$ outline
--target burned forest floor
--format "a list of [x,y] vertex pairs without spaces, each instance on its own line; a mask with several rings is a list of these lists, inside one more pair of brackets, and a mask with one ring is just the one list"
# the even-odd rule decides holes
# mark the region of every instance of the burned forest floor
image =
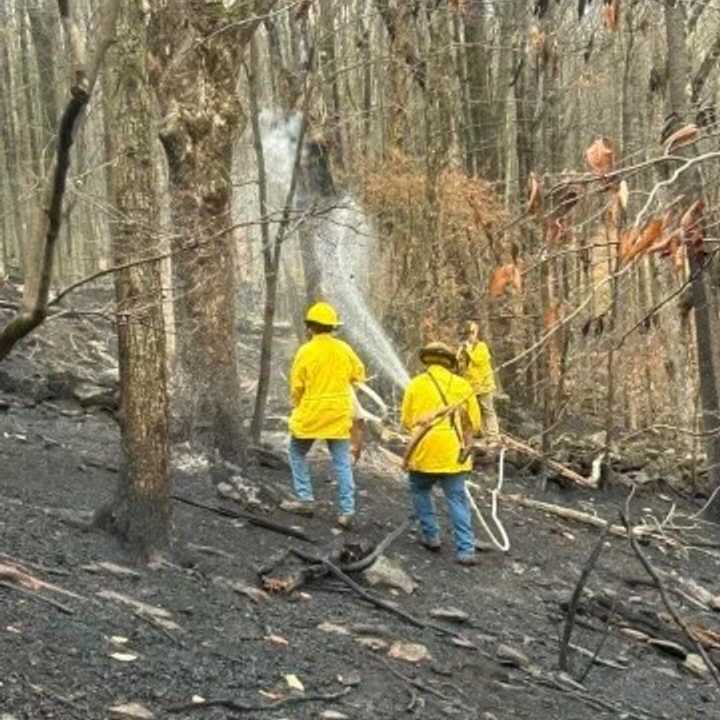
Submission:
[[[552,482],[542,492],[532,478],[509,465],[498,512],[512,543],[508,553],[484,550],[478,568],[455,565],[443,501],[438,503],[445,538],[439,555],[421,548],[414,524],[383,552],[396,576],[372,586],[365,572],[348,574],[351,583],[328,572],[289,593],[262,587],[257,572],[285,549],[313,555],[340,544],[373,548],[409,518],[408,499],[402,476],[372,444],[357,470],[358,516],[351,532],[335,530],[334,489],[324,449],[313,455],[319,511],[311,519],[282,513],[277,504],[290,485],[287,468],[249,465],[234,482],[255,497],[249,508],[219,496],[203,464],[176,448],[173,467],[174,493],[207,506],[243,509],[305,533],[314,543],[179,502],[175,506],[175,556],[150,570],[131,567],[119,542],[100,532],[84,532],[66,520],[70,514],[95,509],[112,495],[117,476],[119,430],[110,412],[84,410],[77,401],[28,396],[27,385],[12,386],[6,379],[0,398],[0,719],[117,718],[398,718],[557,718],[720,719],[720,694],[691,641],[671,620],[658,592],[619,527],[628,488],[618,487],[604,492],[564,488]],[[632,520],[648,529],[640,545],[667,588],[670,601],[715,663],[720,664],[720,531],[693,517],[699,507],[667,487],[649,484],[632,501]],[[522,502],[526,497],[619,525],[606,539],[577,605],[566,673],[557,667],[568,602],[600,535],[600,528]],[[478,504],[487,516],[497,468],[490,466],[476,474]],[[7,574],[8,567],[27,572],[25,584]],[[286,555],[287,568],[303,568],[303,561]],[[384,602],[384,607],[369,602],[362,592]],[[478,540],[488,541],[477,526]]]

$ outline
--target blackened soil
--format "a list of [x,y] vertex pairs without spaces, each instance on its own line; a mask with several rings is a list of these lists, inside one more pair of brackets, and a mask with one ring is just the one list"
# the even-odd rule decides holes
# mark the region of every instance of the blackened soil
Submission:
[[[298,541],[237,521],[180,505],[175,510],[178,562],[128,578],[87,571],[83,566],[103,561],[128,564],[122,548],[105,534],[84,532],[64,523],[48,509],[92,510],[111,495],[116,478],[118,434],[115,423],[105,415],[63,414],[57,405],[24,403],[23,396],[0,396],[0,557],[21,562],[38,577],[77,595],[42,590],[30,594],[0,585],[0,716],[4,718],[109,718],[111,706],[136,701],[157,717],[218,718],[238,716],[220,707],[169,714],[167,709],[197,696],[263,705],[290,694],[285,675],[296,675],[309,695],[338,693],[353,675],[358,682],[338,701],[314,701],[243,713],[246,718],[316,718],[331,710],[350,718],[582,718],[720,718],[719,696],[711,681],[691,675],[674,659],[612,628],[600,656],[626,666],[626,670],[595,666],[579,689],[566,684],[557,674],[558,636],[563,618],[559,602],[567,599],[596,540],[598,530],[502,502],[500,510],[513,544],[509,554],[485,553],[480,567],[469,569],[454,565],[449,541],[438,556],[422,550],[413,531],[397,540],[387,554],[418,580],[419,588],[411,595],[378,588],[370,591],[426,622],[433,608],[453,606],[469,613],[470,622],[456,629],[471,647],[460,647],[448,637],[372,606],[334,580],[321,580],[289,598],[275,596],[257,604],[216,581],[220,577],[257,586],[256,569],[275,552]],[[402,480],[359,470],[359,521],[349,537],[377,542],[407,516],[408,504]],[[624,539],[611,538],[589,583],[590,590],[612,589],[641,609],[662,610],[656,590],[645,587],[629,589],[617,576],[640,577],[644,574]],[[651,544],[644,549],[658,568],[698,582],[720,595],[718,554]],[[540,497],[526,481],[507,479],[505,492],[537,494],[538,499],[592,511],[615,521],[625,496],[551,489]],[[333,487],[321,466],[315,477],[321,512],[308,521],[273,510],[269,518],[299,525],[322,542],[333,540]],[[415,665],[359,643],[367,635],[383,640],[421,643],[433,658]],[[682,514],[695,510],[675,498],[643,495],[634,500],[635,519],[652,514],[661,521],[677,500],[676,525],[691,525]],[[180,629],[163,629],[119,602],[97,595],[107,589],[167,610]],[[218,502],[214,490],[201,473],[176,472],[176,492],[209,504]],[[603,636],[603,625],[586,617],[573,636],[573,643],[593,650]],[[717,632],[719,618],[672,594],[682,614]],[[496,653],[502,643],[524,653],[531,665],[525,669],[500,665]],[[287,486],[286,474],[258,467],[247,473],[259,484]],[[572,653],[573,674],[579,677],[589,658]],[[317,629],[324,622],[347,629],[344,635]],[[225,554],[207,554],[194,546],[210,546]],[[128,662],[112,658],[118,652],[138,657]],[[40,599],[62,603],[72,615]],[[712,528],[702,529],[705,540],[713,540]],[[487,490],[495,480],[479,479]],[[671,538],[688,537],[669,530]]]

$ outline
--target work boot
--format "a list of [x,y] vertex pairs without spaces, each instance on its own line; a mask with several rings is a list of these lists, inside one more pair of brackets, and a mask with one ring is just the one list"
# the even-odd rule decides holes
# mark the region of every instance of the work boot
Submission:
[[480,559],[475,555],[463,555],[457,557],[456,560],[457,563],[463,566],[469,567],[476,566],[480,564]]
[[302,501],[294,499],[286,499],[281,502],[280,507],[284,511],[300,515],[310,516],[314,515],[315,505],[313,501]]
[[441,548],[441,541],[439,537],[436,537],[431,539],[421,538],[420,543],[425,549],[431,552],[439,552]]
[[350,513],[348,514],[342,514],[338,516],[336,520],[336,524],[341,528],[345,530],[350,530],[352,527],[354,515]]

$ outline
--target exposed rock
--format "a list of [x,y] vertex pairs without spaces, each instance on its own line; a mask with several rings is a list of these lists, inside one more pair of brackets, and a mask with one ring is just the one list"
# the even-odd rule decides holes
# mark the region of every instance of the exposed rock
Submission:
[[333,709],[329,709],[322,712],[319,716],[324,720],[348,720],[348,716],[341,712]]
[[417,587],[417,583],[401,568],[396,564],[387,559],[385,556],[381,555],[363,574],[368,583],[372,586],[381,585],[397,588],[410,595]]
[[699,654],[693,653],[689,653],[685,659],[683,667],[693,674],[699,677],[705,677],[709,672],[708,668],[703,659]]
[[388,653],[389,657],[400,659],[413,663],[417,663],[426,660],[430,660],[431,656],[428,650],[424,645],[416,643],[412,643],[394,642]]
[[345,674],[341,674],[337,676],[337,681],[342,685],[349,687],[353,687],[357,686],[361,683],[361,679],[360,674],[354,671]]
[[154,717],[153,713],[139,703],[131,703],[118,705],[110,708],[111,717],[113,718],[133,720],[150,720]]

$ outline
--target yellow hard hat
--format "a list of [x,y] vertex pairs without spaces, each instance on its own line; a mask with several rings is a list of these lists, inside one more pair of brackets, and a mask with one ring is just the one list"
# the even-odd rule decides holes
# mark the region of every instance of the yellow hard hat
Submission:
[[422,363],[426,365],[435,364],[440,364],[449,367],[455,367],[457,361],[455,353],[450,346],[442,342],[430,342],[421,348],[419,352],[419,357]]
[[336,311],[330,304],[323,302],[318,302],[310,307],[305,318],[306,322],[313,322],[324,326],[337,327],[342,324],[339,320]]

